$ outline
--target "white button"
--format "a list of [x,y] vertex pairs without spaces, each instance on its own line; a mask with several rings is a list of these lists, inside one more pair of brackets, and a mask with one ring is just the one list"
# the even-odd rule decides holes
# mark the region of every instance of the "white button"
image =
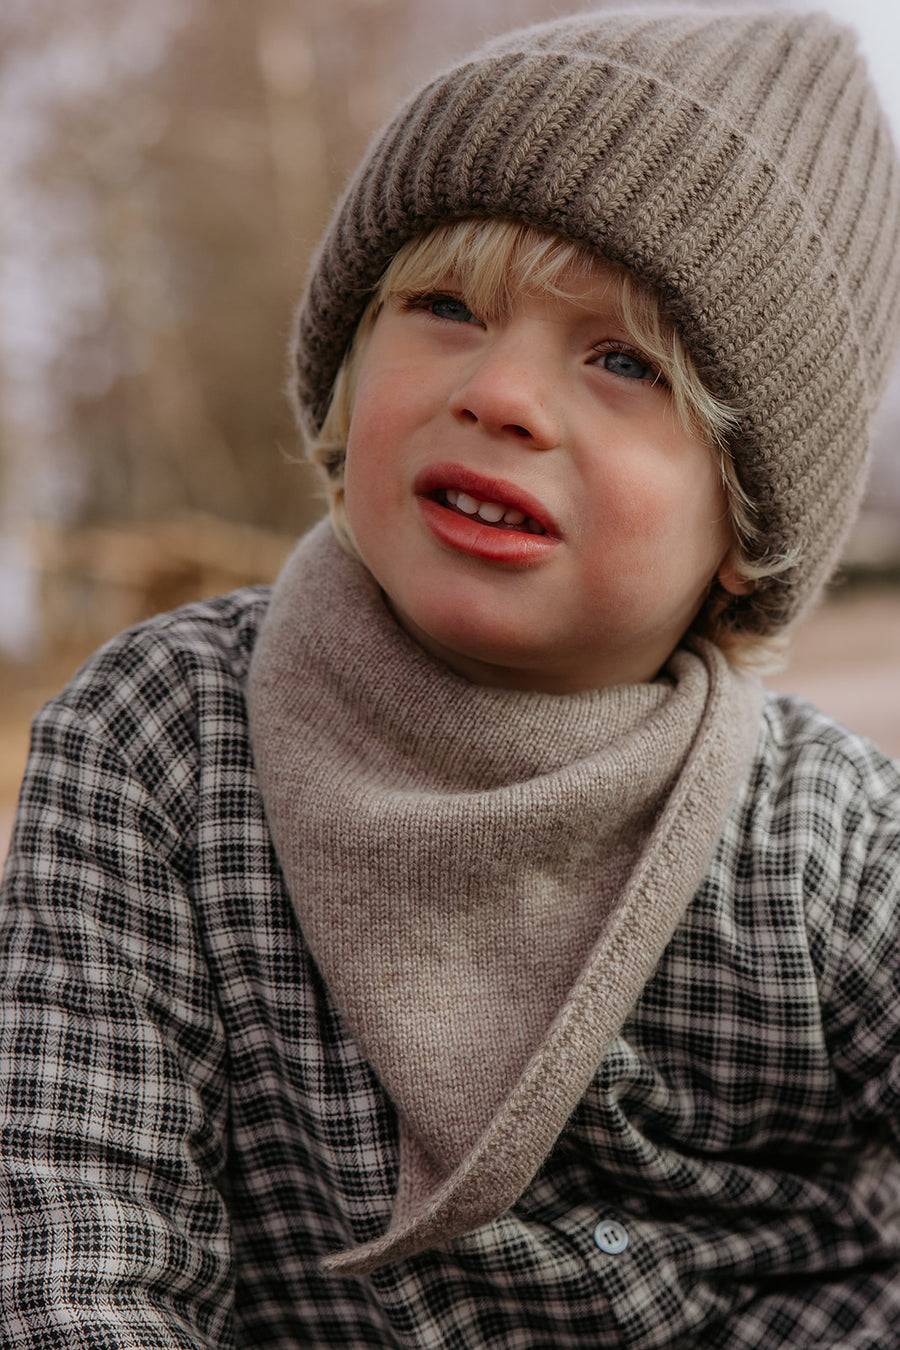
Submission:
[[596,1244],[603,1252],[613,1255],[623,1252],[628,1244],[628,1236],[624,1227],[617,1222],[610,1220],[604,1220],[597,1225],[594,1231],[594,1239]]

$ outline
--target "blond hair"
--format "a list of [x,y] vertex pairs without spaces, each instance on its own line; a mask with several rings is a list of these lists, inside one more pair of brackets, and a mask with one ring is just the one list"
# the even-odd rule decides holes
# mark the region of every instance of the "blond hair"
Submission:
[[[673,412],[690,433],[705,441],[718,458],[733,537],[731,561],[736,577],[754,585],[785,570],[795,559],[753,559],[760,549],[754,507],[740,484],[728,441],[737,426],[737,413],[705,387],[673,321],[666,315],[655,291],[627,268],[599,257],[595,251],[547,231],[498,218],[472,218],[442,225],[405,243],[387,266],[364,311],[334,383],[330,404],[319,432],[306,446],[307,457],[322,471],[336,534],[348,551],[358,556],[344,505],[343,474],[358,373],[369,335],[387,296],[439,287],[451,276],[474,311],[488,316],[506,313],[516,295],[539,292],[573,299],[564,284],[574,271],[595,278],[599,267],[608,278],[619,316],[633,341],[657,368],[671,395]],[[715,642],[735,663],[770,668],[782,642],[741,632],[729,610],[731,599],[716,582],[693,628]]]

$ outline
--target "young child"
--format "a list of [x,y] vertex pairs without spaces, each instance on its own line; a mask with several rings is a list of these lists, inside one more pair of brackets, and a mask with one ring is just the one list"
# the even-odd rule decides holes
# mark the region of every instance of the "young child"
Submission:
[[544,24],[493,43],[416,94],[369,151],[316,255],[298,320],[296,405],[328,484],[333,516],[302,541],[273,590],[248,590],[155,619],[108,645],[38,717],[3,894],[1,1344],[18,1347],[626,1347],[630,1350],[883,1350],[900,1342],[900,775],[875,749],[797,700],[766,695],[750,670],[814,600],[834,564],[861,491],[869,419],[886,381],[900,328],[898,166],[849,34],[821,15],[633,9]]

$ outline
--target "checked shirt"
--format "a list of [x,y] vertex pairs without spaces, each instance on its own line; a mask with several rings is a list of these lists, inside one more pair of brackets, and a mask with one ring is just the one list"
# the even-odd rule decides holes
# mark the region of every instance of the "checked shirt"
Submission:
[[488,1227],[361,1279],[322,1274],[320,1257],[385,1230],[398,1166],[395,1114],[341,1019],[305,947],[269,838],[248,744],[243,683],[268,592],[258,588],[160,617],[109,644],[38,717],[0,908],[0,1347],[4,1350],[367,1347],[626,1348],[630,1350],[887,1350],[900,1344],[900,785],[897,766],[802,703],[769,697],[754,758],[706,876],[662,960],[543,1169],[509,1212]]

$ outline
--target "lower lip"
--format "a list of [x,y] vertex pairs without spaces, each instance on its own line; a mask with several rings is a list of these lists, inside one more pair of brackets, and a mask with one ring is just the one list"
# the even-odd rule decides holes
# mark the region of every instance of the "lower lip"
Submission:
[[494,527],[479,520],[447,508],[430,498],[418,497],[418,504],[426,524],[440,542],[458,551],[483,560],[522,566],[534,565],[546,559],[559,542],[553,536],[533,534]]

